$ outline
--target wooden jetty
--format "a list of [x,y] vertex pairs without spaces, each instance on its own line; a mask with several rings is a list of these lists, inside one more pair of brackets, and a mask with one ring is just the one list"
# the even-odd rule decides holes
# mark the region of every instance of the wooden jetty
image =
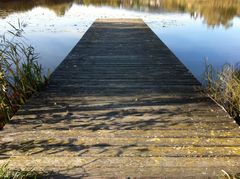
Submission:
[[90,28],[66,58],[53,73],[49,86],[45,90],[31,98],[0,134],[0,164],[8,162],[10,167],[17,168],[33,168],[37,170],[52,171],[52,175],[60,178],[77,177],[105,178],[110,177],[123,177],[192,178],[205,178],[222,176],[223,170],[231,174],[240,173],[240,132],[239,127],[227,113],[210,99],[199,92],[200,84],[187,69],[158,37],[151,30],[141,19],[98,19]]

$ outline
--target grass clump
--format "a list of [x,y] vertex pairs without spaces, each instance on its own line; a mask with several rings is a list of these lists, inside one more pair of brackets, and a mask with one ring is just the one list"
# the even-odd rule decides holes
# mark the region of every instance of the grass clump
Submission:
[[225,108],[232,117],[238,122],[240,122],[240,65],[234,65],[226,64],[221,68],[223,69],[219,70],[214,69],[212,65],[206,65],[205,80],[206,91],[210,96],[213,99],[218,103]]
[[240,179],[240,173],[232,174],[228,172],[224,171],[226,170],[221,170],[221,171],[223,175],[224,176],[217,177],[220,179]]
[[23,31],[21,23],[19,23],[17,28],[12,25],[13,31],[8,31],[5,35],[1,37],[0,42],[0,125],[3,125],[8,122],[13,115],[14,115],[21,105],[23,105],[30,96],[35,92],[40,90],[45,85],[48,80],[46,76],[42,75],[43,71],[41,66],[38,62],[38,56],[35,52],[34,48],[30,45],[27,45],[22,35]]
[[18,169],[20,170],[11,170],[8,166],[8,164],[7,164],[0,166],[0,178],[3,179],[35,179],[39,178],[40,174],[38,172],[31,170],[26,171],[22,170]]

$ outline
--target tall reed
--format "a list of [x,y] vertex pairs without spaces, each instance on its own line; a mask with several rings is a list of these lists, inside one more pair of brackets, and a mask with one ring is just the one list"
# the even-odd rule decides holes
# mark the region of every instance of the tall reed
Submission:
[[240,122],[240,66],[239,64],[234,66],[229,64],[225,64],[222,68],[223,69],[219,70],[214,69],[212,65],[206,65],[205,79],[206,79],[205,83],[207,92],[212,98],[226,109],[232,117],[234,117],[237,122]]
[[30,96],[35,92],[40,90],[45,85],[48,80],[46,76],[43,75],[43,71],[41,66],[38,62],[38,56],[32,46],[27,44],[24,40],[22,27],[20,22],[17,28],[11,24],[13,31],[8,31],[5,35],[1,37],[0,50],[0,123],[4,124],[8,122],[10,118],[14,115],[21,105],[23,105]]

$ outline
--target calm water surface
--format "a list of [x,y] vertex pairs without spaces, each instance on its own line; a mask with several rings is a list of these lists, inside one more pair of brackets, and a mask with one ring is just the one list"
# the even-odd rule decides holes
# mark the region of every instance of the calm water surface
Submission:
[[240,61],[240,0],[12,0],[10,1],[4,0],[0,2],[0,33],[2,34],[11,28],[8,23],[17,24],[18,19],[24,23],[26,40],[35,47],[40,56],[40,61],[46,69],[54,70],[74,46],[80,39],[96,18],[142,18],[152,29],[157,35],[191,71],[200,80],[205,64],[205,60],[217,67],[219,67],[226,63],[230,63],[235,64]]

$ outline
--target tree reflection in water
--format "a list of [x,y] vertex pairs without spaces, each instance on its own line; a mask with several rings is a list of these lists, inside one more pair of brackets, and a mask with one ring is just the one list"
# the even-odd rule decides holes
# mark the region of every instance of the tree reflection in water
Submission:
[[0,2],[0,17],[4,18],[10,14],[16,12],[24,12],[32,9],[35,7],[45,7],[54,11],[58,16],[62,16],[71,8],[73,4],[77,4],[89,6],[89,5],[98,6],[108,6],[116,8],[122,8],[132,10],[152,12],[160,12],[158,13],[168,12],[189,13],[193,18],[202,17],[206,23],[210,26],[217,26],[222,25],[226,27],[231,26],[231,20],[235,17],[240,17],[240,1],[236,0],[133,0],[70,0],[15,0],[7,1],[9,0],[4,0]]

